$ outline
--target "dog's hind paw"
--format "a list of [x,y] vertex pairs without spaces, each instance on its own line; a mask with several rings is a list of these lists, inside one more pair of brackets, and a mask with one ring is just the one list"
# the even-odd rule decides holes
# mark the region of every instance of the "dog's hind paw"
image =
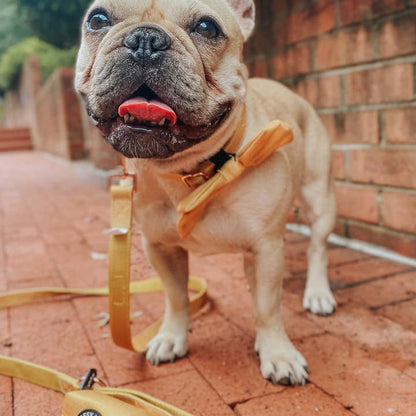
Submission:
[[326,291],[320,291],[314,292],[306,290],[303,301],[303,305],[305,309],[317,315],[322,316],[327,316],[332,314],[335,312],[337,304],[335,299],[330,290]]
[[180,336],[176,336],[172,334],[168,333],[160,333],[149,342],[147,350],[146,355],[147,360],[153,365],[157,365],[168,362],[173,362],[177,359],[184,357],[188,351],[188,345],[186,337]]

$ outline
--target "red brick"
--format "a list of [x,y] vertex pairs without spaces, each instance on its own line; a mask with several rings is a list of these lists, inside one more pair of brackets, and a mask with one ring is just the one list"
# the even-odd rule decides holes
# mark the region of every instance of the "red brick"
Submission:
[[394,414],[402,416],[412,416],[416,405],[416,398],[414,394],[416,387],[416,381],[396,370],[368,357],[366,353],[361,350],[354,344],[347,341],[342,337],[336,337],[328,335],[306,339],[302,347],[311,370],[310,379],[317,386],[343,405],[350,408],[356,415],[377,416]]
[[353,181],[365,183],[373,183],[383,185],[388,185],[409,188],[416,188],[416,150],[382,150],[370,149],[368,150],[352,150],[350,153],[350,176]]
[[287,389],[280,393],[254,399],[242,404],[236,406],[236,414],[240,416],[251,416],[255,415],[268,416],[275,416],[279,414],[287,416],[313,415],[328,416],[351,416],[351,413],[345,409],[342,405],[313,385],[310,384],[304,388],[294,389]]
[[87,141],[89,144],[89,158],[91,161],[97,168],[106,170],[113,169],[120,165],[121,165],[121,157],[120,153],[116,152],[108,142],[104,140],[101,134],[98,129],[93,126],[89,125],[85,132],[87,136]]
[[416,316],[416,299],[405,302],[401,302],[396,304],[385,306],[377,310],[376,314],[384,316],[398,323],[404,327],[416,332],[416,319],[409,319],[409,316],[412,317]]
[[364,260],[353,263],[330,268],[329,271],[330,280],[335,288],[341,288],[351,284],[355,284],[359,282],[364,282],[372,279],[384,277],[402,272],[409,269],[409,267],[404,265],[380,259],[373,258],[375,259]]
[[369,260],[370,256],[364,253],[357,251],[341,247],[330,247],[328,251],[328,263],[329,267],[332,267],[355,262],[359,260]]
[[275,13],[287,12],[288,11],[299,7],[304,5],[305,4],[305,0],[273,0],[272,10]]
[[258,58],[260,59],[256,59],[253,64],[253,74],[251,75],[258,77],[267,77],[268,75],[268,73],[267,62],[265,58]]
[[379,37],[379,43],[380,57],[384,58],[415,53],[416,51],[416,26],[414,23],[416,18],[416,14],[412,13],[401,17],[394,20],[390,20],[384,23],[380,30]]
[[353,104],[380,103],[393,101],[412,100],[414,97],[414,77],[412,64],[396,64],[376,69],[359,72],[350,73],[345,76],[346,96],[346,100],[347,104]]
[[[158,367],[150,365],[143,354],[139,354],[121,349],[115,345],[110,336],[110,332],[109,327],[100,328],[93,317],[100,313],[108,310],[108,300],[105,298],[84,299],[76,299],[74,302],[78,315],[90,341],[94,346],[95,355],[105,369],[106,378],[110,385],[117,386],[158,378],[163,378],[169,375],[181,373],[192,369],[189,359],[185,358],[171,364],[158,366]],[[131,327],[132,334],[137,334],[151,324],[155,320],[147,312],[147,306],[153,312],[151,304],[147,305],[148,295],[144,298],[145,305],[141,304],[138,297],[132,298],[131,308],[132,312],[143,312],[143,315],[133,320]]]
[[360,26],[361,27],[341,31],[335,34],[318,39],[315,52],[315,64],[317,70],[344,66],[372,60],[373,56],[372,34],[370,29]]
[[360,188],[341,185],[336,187],[337,213],[340,216],[377,224],[379,222],[378,201],[378,191],[374,189]]
[[347,25],[358,21],[371,19],[372,15],[372,0],[340,0],[339,3],[340,17],[340,21],[342,25]]
[[335,179],[345,179],[346,175],[346,166],[345,153],[342,151],[337,150],[333,150],[332,153],[332,173]]
[[388,14],[394,11],[400,10],[405,8],[406,6],[406,0],[375,0],[377,1],[373,1],[373,13],[374,17],[376,17]]
[[56,268],[51,259],[43,254],[34,256],[32,255],[21,257],[15,257],[7,260],[6,269],[6,273],[9,280],[10,281],[33,280],[47,276],[55,276],[57,273]]
[[272,60],[273,70],[273,78],[280,79],[310,72],[311,68],[310,61],[310,50],[309,45],[305,44],[301,44],[289,48],[286,52],[275,55]]
[[195,322],[193,333],[190,344],[192,352],[190,356],[191,362],[218,393],[227,404],[238,402],[274,392],[283,387],[275,387],[262,379],[259,367],[260,363],[254,349],[254,340],[243,332],[226,321],[217,313],[211,313],[202,318],[200,322]]
[[169,376],[134,384],[127,387],[140,391],[158,398],[178,407],[196,416],[234,416],[233,412],[218,395],[217,393],[199,373],[193,369],[193,370]]
[[331,77],[313,78],[307,78],[298,82],[294,87],[294,91],[311,103],[315,108],[337,107],[340,103],[340,81],[338,76],[329,76]]
[[[311,318],[327,331],[332,334],[349,340],[366,352],[371,359],[379,361],[396,369],[399,371],[412,373],[412,367],[411,363],[416,353],[416,334],[385,318],[374,314],[366,308],[361,308],[357,304],[361,302],[359,300],[355,303],[341,304],[337,314],[322,320],[315,316]],[[394,343],[390,342],[394,338]]]
[[12,382],[10,378],[0,376],[0,416],[13,416],[12,395]]
[[12,350],[14,356],[48,366],[76,377],[85,374],[85,370],[91,368],[100,368],[97,358],[93,356],[94,352],[74,309],[69,302],[61,301],[43,302],[11,309],[10,315]]
[[350,223],[348,227],[350,238],[361,240],[388,248],[406,256],[412,257],[416,257],[416,238],[407,234],[403,235],[396,233],[390,232],[384,228],[367,225]]
[[384,111],[385,123],[385,129],[388,142],[396,144],[402,144],[407,143],[416,144],[416,107],[411,107],[407,108],[398,108]]
[[70,228],[52,228],[54,229],[42,230],[42,232],[44,239],[47,244],[63,244],[76,243],[82,241],[82,237],[77,231]]
[[321,0],[308,8],[292,12],[289,16],[288,25],[288,42],[293,43],[325,33],[335,28],[335,10],[333,1],[329,0]]
[[13,392],[14,396],[13,405],[13,412],[9,415],[18,416],[25,416],[33,414],[34,408],[36,408],[36,413],[45,414],[58,415],[62,413],[63,395],[59,393],[29,384],[19,380],[15,380]]
[[10,226],[5,229],[5,236],[7,237],[7,241],[21,240],[30,239],[36,238],[39,234],[39,231],[37,227],[33,225],[12,225],[14,226]]
[[383,205],[382,203],[383,213],[384,225],[394,229],[412,233],[416,233],[416,195],[412,195],[403,193],[389,192],[384,192],[383,195]]
[[370,307],[380,307],[384,305],[400,302],[407,299],[416,297],[416,272],[411,272],[409,273],[404,273],[389,277],[384,279],[376,280],[363,285],[354,286],[337,291],[337,296],[341,297],[342,301],[348,300],[348,302],[353,302]]
[[41,143],[35,143],[37,150],[47,151],[50,153],[73,160],[81,159],[85,157],[84,148],[84,136],[80,101],[73,88],[74,68],[60,68],[55,71],[45,84],[37,95],[35,104],[36,130],[36,137],[40,138]]
[[406,0],[340,0],[339,4],[340,14],[340,21],[342,25],[346,25],[364,20],[370,20],[376,17],[382,16],[397,10],[404,9],[406,5]]
[[326,114],[320,116],[325,125],[333,143],[366,143],[377,144],[379,141],[379,134],[378,113],[375,111],[363,111],[361,112]]

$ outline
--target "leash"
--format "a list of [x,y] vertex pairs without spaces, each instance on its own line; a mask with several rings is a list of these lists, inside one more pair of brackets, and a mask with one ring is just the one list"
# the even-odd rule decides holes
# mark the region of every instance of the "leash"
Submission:
[[[112,202],[111,209],[111,229],[107,231],[110,236],[109,263],[109,287],[91,289],[59,288],[48,287],[28,290],[15,291],[0,295],[0,309],[16,306],[33,302],[70,295],[79,296],[109,296],[110,310],[110,324],[113,340],[118,346],[141,353],[145,351],[148,343],[157,333],[161,325],[160,319],[132,338],[130,324],[130,295],[163,291],[162,282],[158,279],[130,282],[130,266],[134,178],[131,174],[118,177],[120,183],[111,187]],[[167,416],[191,416],[190,414],[143,393],[132,390],[99,386],[95,377],[95,370],[91,370],[81,385],[77,380],[57,371],[28,362],[0,355],[0,374],[21,379],[65,394],[63,416],[112,416],[117,413],[126,416]],[[190,314],[196,314],[207,302],[207,284],[205,280],[197,278],[189,278],[189,290],[197,292],[190,302]]]

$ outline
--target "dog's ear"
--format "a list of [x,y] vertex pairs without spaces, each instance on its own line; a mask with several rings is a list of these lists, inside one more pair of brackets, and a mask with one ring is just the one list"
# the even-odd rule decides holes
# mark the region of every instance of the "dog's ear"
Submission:
[[251,34],[254,28],[255,24],[255,5],[253,0],[227,0],[228,2],[234,10],[236,14],[245,40],[247,40]]

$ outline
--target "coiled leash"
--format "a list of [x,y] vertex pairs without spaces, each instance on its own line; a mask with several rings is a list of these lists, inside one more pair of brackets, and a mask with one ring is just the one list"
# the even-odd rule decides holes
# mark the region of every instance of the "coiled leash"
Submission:
[[[52,299],[66,295],[87,296],[109,296],[110,310],[110,324],[113,340],[118,346],[141,353],[145,351],[148,343],[157,333],[161,324],[160,319],[132,338],[130,324],[130,295],[163,291],[162,283],[158,278],[134,282],[130,282],[130,263],[132,220],[132,204],[134,188],[134,176],[126,175],[119,178],[119,183],[111,187],[112,200],[111,217],[109,260],[109,287],[93,289],[43,288],[11,292],[0,295],[0,309],[48,299]],[[125,389],[105,387],[96,377],[95,370],[91,370],[81,382],[65,374],[28,362],[0,355],[0,374],[21,379],[34,384],[65,394],[62,416],[191,416],[190,414],[141,392]],[[189,278],[189,291],[197,292],[190,301],[190,313],[195,315],[207,302],[207,284],[205,280],[197,278]]]

